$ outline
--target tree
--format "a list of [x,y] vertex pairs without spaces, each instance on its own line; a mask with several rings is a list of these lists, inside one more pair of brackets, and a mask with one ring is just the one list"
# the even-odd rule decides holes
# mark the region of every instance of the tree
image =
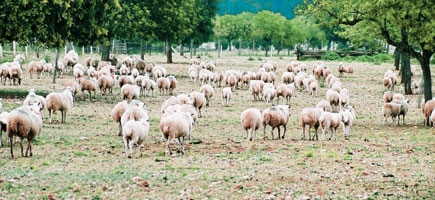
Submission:
[[219,23],[221,34],[222,32],[221,36],[227,40],[229,44],[229,51],[233,50],[232,49],[232,41],[239,38],[242,33],[243,29],[242,24],[235,15],[228,15],[228,14],[218,18],[219,20],[218,25]]
[[271,12],[271,11],[264,10],[256,14],[255,15],[253,19],[254,25],[254,29],[256,29],[256,34],[259,38],[263,40],[265,44],[266,56],[268,55],[268,49],[269,49],[272,42],[278,42],[283,40],[285,33],[283,24],[285,23],[286,19],[285,17],[280,14]]
[[[304,0],[302,7],[297,8],[298,12],[310,15],[327,16],[331,18],[331,23],[336,25],[343,24],[353,26],[359,23],[363,23],[381,35],[388,43],[399,48],[400,55],[406,58],[410,55],[415,57],[419,62],[423,71],[424,89],[424,96],[426,101],[432,100],[432,83],[430,69],[430,59],[434,52],[435,46],[435,35],[433,31],[435,27],[435,13],[432,11],[435,10],[435,2],[431,0],[413,0],[415,1],[403,0],[399,1],[393,0],[371,1],[345,0],[341,1],[327,0]],[[409,92],[409,83],[405,78],[405,93]],[[408,69],[404,69],[407,77]],[[404,62],[406,67],[408,62]]]

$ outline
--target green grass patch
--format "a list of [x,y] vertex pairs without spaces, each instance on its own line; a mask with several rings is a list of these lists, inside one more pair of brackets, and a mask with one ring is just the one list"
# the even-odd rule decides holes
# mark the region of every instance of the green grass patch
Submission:
[[312,151],[308,151],[304,153],[303,156],[304,157],[313,157],[313,152]]
[[[0,98],[25,98],[28,94],[29,92],[26,90],[15,88],[13,89],[4,89],[0,90]],[[51,92],[45,91],[36,91],[35,93],[38,95],[40,95],[45,97]]]

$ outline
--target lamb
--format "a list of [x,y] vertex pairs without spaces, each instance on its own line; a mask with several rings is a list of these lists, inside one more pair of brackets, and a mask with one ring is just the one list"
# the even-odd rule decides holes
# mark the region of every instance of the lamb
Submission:
[[263,88],[263,98],[266,103],[272,102],[273,100],[277,95],[277,90],[275,88],[271,87],[267,88]]
[[331,133],[331,137],[328,139],[331,140],[335,132],[335,140],[337,140],[336,133],[338,128],[341,124],[341,121],[342,117],[340,113],[323,112],[320,117],[319,119],[319,123],[322,129],[322,137],[323,141],[325,137],[325,132],[327,132],[327,129],[330,129]]
[[294,82],[295,76],[293,72],[284,72],[282,76],[281,77],[281,81],[286,84],[289,84]]
[[141,147],[142,147],[144,142],[145,142],[149,132],[150,127],[149,120],[147,119],[143,119],[139,121],[129,121],[124,125],[122,133],[125,148],[125,152],[128,158],[132,158],[132,150],[133,144],[136,144],[139,155],[138,157],[142,157]]
[[199,114],[199,118],[201,118],[202,117],[201,108],[204,107],[207,101],[204,94],[199,92],[194,92],[196,91],[189,93],[189,96],[193,103],[193,106],[197,109]]
[[209,106],[210,100],[213,95],[214,95],[214,91],[213,87],[207,84],[202,86],[201,85],[200,92],[203,93],[206,99],[206,106]]
[[98,81],[95,79],[86,79],[82,81],[81,82],[81,92],[88,91],[89,95],[89,100],[92,101],[92,92],[94,92],[94,100],[96,97],[96,93]]
[[165,93],[168,94],[168,92],[171,86],[171,83],[169,79],[164,77],[161,77],[157,79],[157,83],[160,93],[160,95],[165,94]]
[[353,108],[350,106],[347,107],[340,111],[341,117],[342,115],[341,122],[343,125],[343,130],[344,136],[346,140],[349,140],[351,127],[352,127],[353,123],[355,120],[356,119],[355,116]]
[[81,82],[82,77],[83,79],[84,73],[81,69],[74,69],[73,76],[74,74],[74,78],[77,82],[78,80],[79,85]]
[[121,117],[121,127],[125,127],[123,126],[129,121],[138,121],[143,120],[141,119],[149,120],[149,118],[148,113],[144,105],[144,103],[138,100],[132,100],[128,105],[125,110]]
[[138,70],[137,69],[133,69],[131,72],[131,75],[135,78],[139,76],[140,75]]
[[319,90],[319,85],[318,87],[317,81],[312,81],[314,82],[311,82],[309,86],[311,93],[312,97],[313,96],[317,95],[317,91]]
[[190,71],[189,74],[189,78],[193,81],[191,82],[196,83],[197,73],[197,71]]
[[348,106],[350,103],[349,91],[348,90],[344,88],[344,89],[341,90],[339,96],[340,94],[339,99],[339,101],[341,106],[344,107]]
[[122,86],[121,91],[121,99],[126,100],[138,99],[140,95],[140,88],[136,85],[128,84],[126,84]]
[[170,98],[166,100],[162,103],[161,110],[162,114],[164,114],[166,110],[169,106],[176,105],[182,104],[181,103],[181,101],[175,97],[173,96],[170,97]]
[[259,80],[252,80],[250,81],[250,85],[249,89],[254,98],[254,101],[258,101],[256,100],[261,98],[261,97],[260,93],[262,92],[264,84],[266,84],[263,81]]
[[15,62],[13,62],[9,68],[9,77],[12,82],[10,83],[14,85],[21,85],[22,76],[22,72],[21,68],[19,64]]
[[62,118],[61,123],[66,123],[66,112],[71,109],[72,109],[73,105],[72,87],[67,86],[63,93],[57,93],[55,92],[51,93],[46,97],[47,105],[47,109],[49,113],[49,122],[51,125],[52,121],[52,114],[53,114],[57,111],[61,111]]
[[128,75],[130,72],[129,68],[125,65],[122,65],[119,71],[120,75]]
[[7,127],[9,115],[9,113],[5,111],[1,112],[0,113],[0,147],[2,147],[3,146],[1,138],[2,138],[2,135],[3,131],[7,132]]
[[[323,110],[319,108],[304,108],[301,112],[301,117],[300,117],[302,129],[303,131],[303,138],[301,139],[305,140],[305,128],[307,124],[309,126],[308,130],[309,136],[309,140],[314,140],[314,137],[315,136],[318,141],[318,135],[317,131],[320,125],[319,120],[320,117],[323,112]],[[314,128],[315,130],[315,134],[311,139],[311,134],[310,132],[311,128]]]
[[251,108],[246,110],[241,114],[241,122],[242,126],[247,133],[247,141],[252,141],[252,136],[254,136],[254,140],[257,140],[257,136],[256,132],[260,127],[262,123],[262,116],[260,110],[259,110],[255,108]]
[[171,114],[172,115],[162,117],[160,123],[160,128],[162,135],[163,138],[166,142],[165,154],[168,154],[167,153],[171,154],[171,151],[169,147],[171,140],[176,138],[177,139],[179,144],[180,144],[182,153],[185,154],[184,144],[185,138],[190,136],[192,131],[192,127],[194,123],[191,113],[179,112],[178,112]]
[[119,129],[118,136],[120,136],[122,135],[122,131],[121,118],[125,111],[128,105],[127,100],[126,102],[125,100],[120,102],[115,105],[111,112],[111,116],[114,122],[117,122],[118,124]]
[[157,83],[154,81],[150,79],[145,79],[142,81],[142,85],[144,88],[145,95],[148,96],[149,91],[151,90],[152,94],[153,97],[154,95],[153,93],[154,91],[157,87]]
[[8,65],[4,63],[5,64],[0,65],[0,72],[1,82],[4,86],[6,83],[6,79],[9,78],[9,67]]
[[98,80],[98,85],[100,90],[102,94],[103,95],[107,95],[106,90],[109,90],[111,96],[112,94],[113,96],[112,89],[115,82],[113,78],[112,77],[107,75],[102,75]]
[[316,108],[319,108],[323,110],[324,111],[331,112],[333,111],[331,106],[330,103],[324,100],[321,100],[321,102],[320,100],[316,106]]
[[[28,157],[28,152],[30,149],[30,156],[32,156],[32,147],[31,149],[33,139],[39,134],[41,133],[42,129],[42,117],[40,116],[39,107],[38,105],[33,105],[31,106],[24,106],[14,110],[9,114],[7,128],[7,134],[9,138],[10,142],[10,146],[11,158],[14,159],[13,150],[13,137],[16,136],[21,138],[20,142],[21,152],[22,156]],[[24,156],[22,142],[25,137],[28,141],[26,153]]]
[[[384,119],[383,118],[383,123],[385,124],[387,123],[387,119],[388,117],[392,117],[393,123],[394,125],[395,121],[395,118],[399,116],[403,108],[403,106],[402,104],[392,103],[385,103],[383,106],[382,111]],[[399,122],[398,120],[398,124],[399,126]]]
[[385,103],[389,103],[393,100],[393,96],[395,94],[391,91],[386,91],[383,96],[384,102]]
[[53,73],[53,65],[51,63],[47,63],[43,65],[43,72],[47,72],[47,77],[50,77],[50,74]]
[[40,107],[41,117],[42,115],[42,111],[46,108],[47,104],[46,99],[44,97],[35,94],[35,90],[30,88],[29,93],[26,97],[22,105],[29,106],[36,104],[40,106]]
[[225,87],[227,88],[223,88],[222,91],[222,105],[225,105],[227,107],[229,106],[229,102],[231,98],[232,94],[231,88],[229,87]]
[[339,93],[330,89],[330,90],[327,91],[326,96],[327,101],[329,102],[333,109],[333,111],[336,111],[340,102],[340,97]]
[[177,81],[175,77],[173,76],[168,76],[167,78],[170,82],[169,90],[169,94],[173,95],[172,94],[175,89],[176,89],[177,85]]
[[432,113],[434,109],[435,111],[435,100],[430,100],[425,103],[423,111],[424,111],[425,121],[425,126],[433,126],[434,124],[435,123],[431,123],[430,118],[431,113]]
[[294,92],[294,84],[282,84],[277,87],[277,103],[279,103],[279,97],[284,97],[282,98],[286,99],[287,104],[290,105],[290,101],[292,96],[293,96]]
[[281,139],[280,132],[280,126],[283,126],[283,130],[284,128],[282,139],[284,139],[285,138],[286,126],[288,122],[289,118],[290,115],[291,117],[291,112],[290,108],[292,108],[288,105],[278,105],[276,106],[270,107],[264,110],[262,114],[263,135],[263,139],[265,140],[266,138],[265,131],[266,133],[266,128],[268,125],[272,127],[271,133],[272,137],[272,141],[274,139],[273,132],[274,128],[278,128],[278,139]]

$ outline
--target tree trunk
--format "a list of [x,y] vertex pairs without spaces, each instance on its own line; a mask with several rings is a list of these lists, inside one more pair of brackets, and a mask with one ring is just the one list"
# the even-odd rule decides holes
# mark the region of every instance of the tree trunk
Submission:
[[167,63],[173,63],[172,58],[172,50],[171,48],[172,44],[170,40],[168,41],[167,42],[167,46],[166,46],[168,50],[167,51]]
[[283,49],[283,41],[278,42],[280,43],[280,45],[279,49],[277,53],[279,55],[281,50]]
[[56,55],[55,62],[54,66],[55,65],[53,77],[53,84],[57,83],[56,82],[56,78],[58,69],[58,65],[59,51],[59,47],[57,47],[56,50]]
[[241,56],[241,52],[242,42],[240,38],[239,41],[239,50],[238,55]]
[[148,43],[149,42],[145,41],[145,53],[143,54],[146,54],[148,50]]
[[411,79],[410,62],[410,57],[408,53],[403,53],[401,54],[402,62],[402,83],[404,83],[405,94],[412,94],[411,85]]
[[196,52],[197,48],[195,44],[194,48],[194,52],[193,53],[195,57],[196,55],[197,50]]
[[164,41],[164,46],[163,50],[166,54],[167,50],[167,41]]
[[288,53],[288,56],[290,56],[290,48],[287,49]]
[[181,42],[180,49],[180,56],[184,56],[184,46],[183,42]]
[[141,54],[141,59],[144,60],[144,54],[145,54],[143,45],[143,41],[141,38],[140,43],[140,50],[141,52],[140,56]]
[[110,55],[110,49],[111,51],[110,45],[102,45],[101,48],[101,61],[109,61]]
[[39,58],[39,48],[40,47],[36,46],[36,57]]
[[267,58],[268,54],[268,49],[269,48],[265,47],[265,55]]
[[432,84],[430,66],[430,59],[433,54],[434,53],[427,50],[423,50],[423,56],[421,64],[422,72],[423,72],[424,88],[424,97],[426,102],[430,100],[432,100]]
[[0,59],[3,59],[3,48],[1,42],[0,45]]
[[400,68],[399,69],[400,65],[400,54],[399,49],[397,46],[394,52],[395,60],[394,62],[395,70],[399,70]]
[[16,53],[16,43],[17,42],[13,41],[13,54],[15,57]]
[[93,54],[93,46],[90,46],[90,53]]
[[221,49],[221,42],[219,36],[218,38],[218,43],[217,47],[218,53],[218,58],[222,57],[221,56],[221,51],[220,53]]
[[230,40],[228,40],[229,45],[228,49],[229,47],[229,51],[232,51],[232,41]]
[[85,47],[83,45],[82,47],[82,57],[84,55],[85,51]]
[[193,41],[191,38],[190,42],[189,51],[190,55],[190,59],[192,59],[193,55]]

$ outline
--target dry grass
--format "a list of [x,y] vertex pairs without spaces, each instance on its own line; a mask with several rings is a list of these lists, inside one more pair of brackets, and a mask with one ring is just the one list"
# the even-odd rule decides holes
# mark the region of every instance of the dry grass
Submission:
[[[168,96],[147,97],[143,99],[150,113],[151,129],[142,158],[126,159],[121,138],[117,136],[118,127],[110,118],[110,110],[120,99],[120,89],[116,87],[114,97],[101,96],[99,92],[96,101],[82,100],[84,95],[80,94],[73,110],[67,114],[68,124],[59,124],[60,114],[55,115],[56,122],[52,125],[44,124],[43,131],[36,139],[33,150],[34,156],[26,159],[19,155],[19,145],[14,145],[15,160],[10,159],[9,147],[0,147],[0,196],[12,199],[23,197],[30,199],[47,198],[49,194],[59,198],[136,198],[157,198],[161,199],[188,198],[218,198],[222,199],[259,198],[279,198],[288,196],[296,199],[322,197],[335,199],[342,198],[405,198],[409,199],[430,198],[434,196],[434,129],[423,127],[423,117],[417,106],[417,95],[407,96],[411,103],[405,126],[383,126],[381,116],[382,97],[384,89],[381,83],[383,74],[392,64],[375,65],[367,63],[354,63],[354,76],[348,75],[341,79],[344,86],[350,90],[352,104],[356,110],[357,119],[351,133],[350,141],[345,141],[341,133],[336,141],[301,141],[301,129],[299,125],[299,114],[303,107],[312,107],[323,98],[327,88],[323,87],[315,98],[304,92],[297,92],[291,101],[292,112],[285,140],[246,142],[245,133],[241,127],[239,118],[243,110],[252,107],[262,110],[268,107],[264,102],[254,102],[247,88],[234,91],[230,107],[222,107],[220,97],[221,88],[216,88],[209,107],[203,108],[203,116],[193,130],[193,141],[203,141],[199,144],[189,144],[187,156],[179,154],[174,157],[163,157],[164,147],[158,127],[160,116],[160,105]],[[199,90],[199,85],[192,83],[187,77],[188,59],[176,56],[173,60],[182,62],[173,65],[161,64],[177,77],[179,84],[176,94]],[[248,57],[235,57],[214,58],[218,70],[233,69],[257,71],[259,61],[248,61]],[[54,87],[47,78],[30,80],[26,70],[23,85],[19,88],[25,90],[32,88],[47,91],[61,91],[63,82],[74,78],[70,76],[61,78]],[[19,106],[23,99],[4,99],[4,105],[7,111]],[[279,64],[278,79],[290,58],[272,58]],[[146,57],[147,59],[163,63],[166,59],[161,56]],[[336,73],[337,62],[325,62]],[[12,86],[2,86],[2,90],[16,88]],[[314,62],[307,62],[310,71]],[[270,139],[270,127],[266,132]],[[259,130],[258,139],[263,137]],[[403,92],[402,86],[396,91]],[[2,140],[6,142],[4,134]]]

